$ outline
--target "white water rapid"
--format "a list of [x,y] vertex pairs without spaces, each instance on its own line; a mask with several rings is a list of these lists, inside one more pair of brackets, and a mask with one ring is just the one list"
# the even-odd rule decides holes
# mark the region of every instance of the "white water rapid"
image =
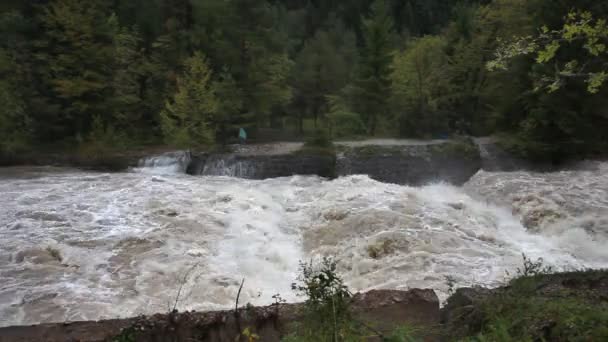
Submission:
[[298,262],[321,255],[334,255],[349,286],[356,291],[378,288],[404,289],[417,287],[434,288],[443,300],[447,294],[446,275],[454,278],[459,286],[481,285],[498,286],[521,265],[522,252],[533,258],[543,257],[546,263],[559,269],[608,268],[608,164],[599,164],[588,170],[540,174],[527,172],[499,173],[480,172],[463,187],[438,184],[415,188],[376,182],[363,175],[330,180],[313,177],[295,177],[255,181],[224,177],[193,177],[182,174],[183,162],[163,160],[126,173],[106,174],[54,168],[0,168],[0,326],[120,317],[154,313],[172,308],[181,283],[185,283],[177,308],[202,310],[232,307],[242,278],[246,278],[240,303],[268,304],[275,293],[292,302],[298,299],[289,288],[298,273]]

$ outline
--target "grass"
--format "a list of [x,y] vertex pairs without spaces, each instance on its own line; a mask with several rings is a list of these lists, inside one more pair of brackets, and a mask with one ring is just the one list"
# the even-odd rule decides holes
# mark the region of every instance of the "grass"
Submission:
[[547,274],[552,270],[542,266],[542,261],[533,262],[524,258],[524,268],[519,270],[520,276],[512,280],[506,288],[497,291],[475,308],[475,313],[467,323],[478,328],[462,341],[501,341],[505,342],[516,341],[608,341],[608,302],[594,288],[608,282],[608,274],[604,271],[582,271],[554,274]]

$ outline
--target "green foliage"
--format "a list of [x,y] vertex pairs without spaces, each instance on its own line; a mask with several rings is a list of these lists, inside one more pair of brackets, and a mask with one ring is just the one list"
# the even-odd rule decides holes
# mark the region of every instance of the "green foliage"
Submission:
[[135,342],[136,338],[135,329],[131,327],[125,329],[123,329],[119,335],[114,337],[111,342]]
[[37,42],[39,52],[36,56],[43,70],[42,78],[52,93],[51,101],[58,103],[61,109],[57,114],[61,124],[67,129],[67,133],[84,134],[95,116],[108,114],[108,101],[111,94],[111,71],[113,50],[112,39],[115,23],[109,12],[109,8],[105,1],[97,0],[55,0],[43,9],[41,21],[45,31],[44,39]]
[[349,301],[351,294],[341,278],[337,275],[336,262],[328,258],[324,258],[320,265],[315,265],[311,262],[300,264],[301,273],[298,279],[299,283],[293,283],[292,288],[306,298],[303,324],[296,329],[296,333],[287,339],[287,341],[355,341],[362,336],[354,325],[349,308]]
[[177,81],[177,91],[172,101],[167,101],[165,109],[161,114],[162,129],[167,143],[174,146],[187,148],[195,146],[210,146],[214,144],[215,140],[214,128],[218,121],[216,116],[218,104],[211,78],[211,71],[204,56],[199,52],[185,61],[185,72]]
[[117,28],[114,37],[114,59],[115,71],[113,77],[112,83],[114,94],[112,98],[113,118],[115,123],[125,129],[130,128],[134,122],[139,122],[141,119],[141,112],[144,100],[141,96],[140,91],[140,82],[145,74],[145,61],[144,52],[142,46],[142,39],[137,28],[131,30],[123,28]]
[[364,136],[366,132],[365,125],[361,119],[360,115],[351,111],[344,98],[338,95],[329,95],[325,98],[329,105],[329,111],[327,114],[327,118],[329,133],[330,137],[341,138],[349,138],[361,136]]
[[[606,62],[608,58],[608,27],[606,19],[596,17],[589,11],[571,10],[566,16],[562,28],[551,30],[546,26],[542,26],[538,35],[519,38],[514,41],[502,45],[496,50],[495,59],[488,62],[487,66],[491,70],[508,68],[508,64],[513,58],[524,55],[533,55],[537,64],[553,63],[555,71],[549,75],[539,75],[537,80],[538,88],[543,88],[552,93],[563,86],[564,82],[570,79],[582,79],[587,85],[587,91],[592,94],[598,93],[606,78]],[[568,54],[558,54],[558,50],[570,47],[577,50],[577,55],[574,59]]]
[[[523,267],[517,270],[517,277],[511,280],[508,287],[491,295],[475,306],[475,314],[468,326],[474,327],[473,336],[464,340],[481,342],[490,341],[597,341],[608,339],[608,307],[605,302],[595,300],[594,284],[599,284],[606,275],[605,271],[581,271],[566,273],[553,273],[551,268],[544,265],[542,259],[534,261],[523,255]],[[573,284],[572,290],[567,284]]]
[[388,336],[383,336],[363,322],[359,322],[352,314],[350,308],[351,293],[337,273],[337,264],[332,258],[323,258],[320,264],[306,263],[300,263],[300,273],[297,283],[292,284],[292,288],[307,299],[304,305],[303,317],[301,324],[297,324],[292,334],[282,340],[286,342],[311,342],[315,341],[330,342],[354,342],[377,338],[387,342],[413,342],[422,341],[418,337],[418,331],[410,326],[400,326]]
[[448,61],[448,57],[445,51],[447,45],[443,37],[433,36],[426,36],[411,42],[405,51],[396,55],[393,61],[393,71],[391,77],[393,86],[392,95],[392,105],[399,118],[401,135],[415,137],[431,137],[441,133],[447,132],[448,128],[444,110],[448,85],[446,77],[446,69]]
[[555,298],[551,300],[540,298],[532,294],[520,293],[515,293],[492,299],[483,305],[489,318],[479,337],[478,341],[534,341],[538,340],[559,341],[599,341],[608,339],[608,314],[605,305],[590,305],[583,300],[574,298]]
[[384,339],[385,342],[418,342],[423,340],[418,337],[416,329],[409,326],[401,326],[394,331],[390,336]]
[[360,59],[358,65],[358,72],[353,95],[353,108],[362,115],[367,127],[369,135],[373,136],[376,132],[380,118],[388,113],[388,101],[391,89],[391,65],[393,48],[392,44],[394,31],[394,23],[386,0],[377,0],[372,3],[370,16],[362,20],[363,46],[360,51]]
[[[112,135],[129,136],[130,143],[157,143],[163,138],[172,145],[189,146],[229,143],[241,126],[254,133],[258,126],[308,136],[317,129],[326,129],[332,138],[358,138],[370,135],[417,137],[446,137],[453,134],[482,135],[502,133],[508,146],[529,158],[557,161],[568,157],[602,153],[608,145],[607,87],[608,5],[593,0],[468,0],[464,1],[418,0],[358,0],[330,1],[280,0],[148,0],[48,0],[35,3],[12,1],[0,5],[0,99],[0,150],[13,152],[36,146],[75,144],[91,145],[91,131],[100,129],[96,117]],[[187,86],[188,63],[198,50],[204,53],[209,76],[203,76],[204,91],[192,94],[194,80]],[[215,109],[192,106],[198,97]]]
[[25,148],[29,142],[28,129],[29,119],[25,111],[25,103],[18,93],[13,72],[14,64],[10,57],[4,50],[0,49],[0,145],[0,153],[14,153]]
[[517,268],[517,275],[521,277],[537,276],[543,274],[548,274],[552,273],[552,268],[549,266],[545,266],[542,258],[538,258],[535,262],[524,254],[522,254],[523,260],[523,264],[522,268]]
[[[313,38],[305,43],[303,48],[296,58],[296,63],[292,71],[291,80],[294,89],[296,100],[304,106],[298,109],[298,128],[302,133],[303,129],[302,121],[305,113],[312,117],[316,126],[319,120],[324,120],[334,109],[327,98],[331,96],[336,96],[349,82],[356,52],[354,35],[341,27],[337,27],[327,31],[318,31]],[[330,120],[336,118],[326,118]],[[335,122],[331,121],[330,125]]]
[[322,129],[317,129],[312,136],[307,139],[304,145],[305,148],[324,148],[329,149],[333,148],[333,144],[330,137],[326,131]]

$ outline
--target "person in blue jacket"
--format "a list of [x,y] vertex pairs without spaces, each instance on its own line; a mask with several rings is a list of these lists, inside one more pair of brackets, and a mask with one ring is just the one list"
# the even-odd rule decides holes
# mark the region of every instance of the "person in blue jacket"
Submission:
[[238,135],[240,143],[243,144],[245,144],[247,139],[247,134],[244,128],[240,128],[239,131],[239,135]]

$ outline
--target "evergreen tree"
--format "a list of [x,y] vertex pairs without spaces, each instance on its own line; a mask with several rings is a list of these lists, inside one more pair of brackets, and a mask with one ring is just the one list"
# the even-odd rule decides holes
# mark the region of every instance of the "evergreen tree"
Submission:
[[14,71],[15,69],[15,64],[4,50],[0,48],[0,103],[3,103],[0,107],[0,153],[12,153],[24,148],[28,144],[29,136],[28,128],[29,120],[26,111],[25,103],[18,92]]
[[336,94],[349,82],[356,54],[355,39],[354,34],[338,27],[328,31],[318,31],[312,40],[308,41],[296,59],[296,63],[291,76],[291,83],[295,90],[295,95],[303,106],[297,110],[298,116],[298,126],[301,134],[303,114],[307,113],[312,116],[316,129],[318,120],[323,118],[328,109],[327,95]]
[[217,121],[218,102],[211,79],[212,73],[203,54],[198,52],[184,62],[185,71],[182,76],[177,79],[177,90],[171,101],[167,101],[164,109],[161,113],[161,123],[166,142],[171,145],[178,147],[192,147],[209,146],[215,143],[215,128]]
[[392,49],[393,21],[389,9],[385,0],[377,0],[372,4],[370,17],[364,20],[363,31],[364,42],[360,54],[360,60],[358,66],[358,78],[355,85],[354,98],[356,111],[360,113],[366,123],[369,134],[373,136],[376,132],[379,120],[388,112],[388,99],[390,95],[391,83],[390,79],[393,48]]
[[37,55],[41,79],[50,90],[50,101],[61,107],[56,119],[63,129],[63,134],[69,136],[86,134],[94,116],[108,116],[111,110],[108,106],[112,92],[113,32],[114,26],[110,18],[107,1],[99,0],[54,0],[44,8],[41,19],[45,32],[43,39],[39,40]]
[[244,104],[243,99],[244,97],[241,90],[228,70],[223,70],[220,74],[214,86],[216,91],[218,102],[218,107],[216,123],[216,139],[223,144],[229,141],[229,137],[236,137],[240,128],[250,128],[249,123],[253,122],[255,118],[247,115],[243,108]]
[[122,129],[128,129],[132,132],[136,131],[133,129],[134,123],[137,127],[141,125],[143,102],[141,90],[141,83],[145,73],[144,66],[145,62],[142,47],[142,40],[137,29],[130,30],[123,28],[118,29],[114,37],[114,56],[115,62],[114,67],[113,84],[114,96],[112,97],[113,119],[114,124],[119,126]]

